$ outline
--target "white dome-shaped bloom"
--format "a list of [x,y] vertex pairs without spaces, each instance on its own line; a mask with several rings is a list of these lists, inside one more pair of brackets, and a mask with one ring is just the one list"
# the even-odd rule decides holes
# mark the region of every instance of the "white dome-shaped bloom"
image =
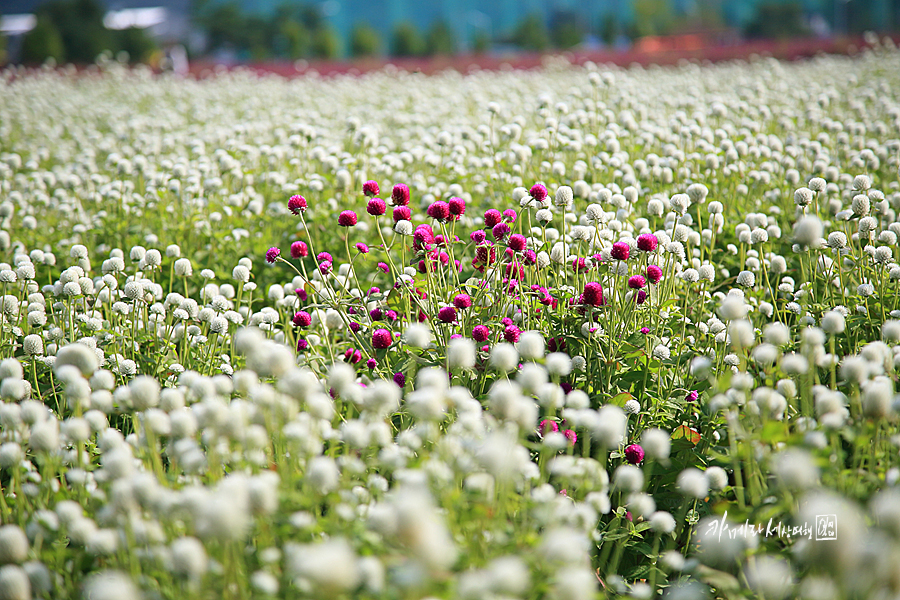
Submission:
[[626,464],[618,467],[613,475],[613,483],[614,487],[625,492],[636,492],[642,489],[644,484],[644,477],[643,473],[637,466]]
[[171,546],[172,560],[172,568],[174,573],[185,577],[189,579],[197,580],[203,576],[207,571],[209,562],[207,554],[203,545],[196,537],[181,537],[172,542]]
[[23,339],[23,349],[26,355],[31,356],[39,356],[44,354],[44,348],[43,339],[40,335],[34,334],[30,334]]
[[871,187],[871,180],[868,176],[863,174],[864,175],[858,175],[853,179],[852,186],[853,190],[865,192]]
[[555,352],[548,355],[546,359],[546,367],[548,372],[552,375],[563,377],[567,376],[571,372],[572,364],[570,357],[566,354],[561,352]]
[[723,468],[716,466],[709,466],[705,472],[710,488],[715,491],[719,491],[725,488],[728,484],[728,475]]
[[545,345],[543,335],[538,331],[525,331],[520,336],[517,346],[518,352],[523,359],[530,360],[536,360],[544,357]]
[[572,205],[574,197],[574,193],[572,188],[568,186],[560,186],[556,191],[554,198],[554,205],[558,207],[569,209]]
[[109,570],[98,572],[88,577],[84,585],[83,598],[93,600],[139,600],[143,597],[138,588],[126,574],[118,571]]
[[868,215],[870,211],[870,199],[864,194],[859,194],[854,196],[851,203],[851,209],[855,215],[863,217]]
[[832,310],[826,313],[823,316],[821,320],[821,328],[827,333],[831,335],[836,335],[842,333],[845,329],[845,321],[844,317],[840,312]]
[[503,342],[496,345],[491,349],[490,358],[490,364],[496,370],[503,372],[508,372],[514,370],[517,366],[519,358],[518,352],[515,347],[509,343]]
[[826,180],[820,177],[815,177],[810,179],[808,183],[808,187],[814,192],[820,192],[825,191],[827,185]]
[[753,287],[755,284],[755,276],[753,272],[749,271],[741,271],[737,277],[737,281],[738,285],[745,287]]
[[793,572],[788,562],[782,558],[764,555],[753,557],[744,568],[744,574],[751,589],[764,598],[774,600],[781,600],[789,595],[793,587]]
[[28,539],[23,530],[18,525],[4,525],[0,527],[0,564],[21,564],[28,558],[29,544]]
[[407,345],[418,348],[424,348],[428,347],[432,340],[433,336],[429,326],[421,323],[415,323],[408,326],[403,333],[402,338]]
[[641,445],[647,457],[658,460],[666,460],[669,456],[671,445],[671,437],[668,432],[657,428],[652,428],[644,431],[641,438]]
[[675,483],[679,492],[683,495],[689,498],[702,499],[707,495],[709,488],[709,483],[705,473],[695,468],[687,468],[680,472]]
[[242,265],[238,265],[233,268],[232,274],[232,278],[236,281],[243,283],[247,283],[250,278],[250,269]]
[[477,351],[473,340],[464,337],[451,340],[448,345],[447,354],[448,368],[453,369],[470,369],[474,367],[477,356]]
[[674,517],[670,513],[663,511],[657,511],[652,514],[649,519],[652,531],[665,534],[671,533],[675,530],[676,524]]
[[0,596],[6,600],[31,600],[32,596],[31,583],[27,572],[21,567],[17,565],[9,564],[0,567]]
[[819,476],[819,471],[812,456],[805,450],[794,448],[790,448],[772,456],[771,467],[776,481],[779,485],[791,490],[805,490],[815,485]]
[[827,240],[827,244],[831,249],[839,250],[847,246],[847,236],[843,232],[839,231],[833,231],[829,233]]
[[191,262],[188,258],[180,258],[175,261],[174,266],[174,271],[176,276],[183,277],[188,277],[192,276],[193,272],[193,268]]
[[813,216],[805,216],[796,222],[794,229],[794,241],[802,246],[811,246],[821,238],[823,233],[823,228],[821,220],[817,217]]
[[801,187],[794,192],[794,201],[797,206],[801,207],[805,207],[811,204],[813,200],[814,196],[814,192],[808,188],[804,187]]
[[715,269],[712,265],[707,264],[701,265],[698,269],[698,274],[700,279],[706,281],[713,282],[715,275]]

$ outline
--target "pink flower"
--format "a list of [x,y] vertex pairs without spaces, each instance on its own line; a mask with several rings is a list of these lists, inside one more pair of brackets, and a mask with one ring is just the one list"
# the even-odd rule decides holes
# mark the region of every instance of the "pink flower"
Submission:
[[306,243],[302,241],[296,241],[291,244],[291,248],[290,250],[292,258],[296,259],[302,257],[308,256],[309,252],[308,247]]
[[371,198],[367,203],[366,209],[368,213],[373,216],[380,216],[385,214],[386,210],[386,204],[383,199],[377,198]]
[[325,274],[331,271],[332,265],[333,263],[329,261],[323,261],[323,262],[319,264],[319,271],[323,274]]
[[306,211],[307,209],[307,202],[305,198],[299,195],[294,195],[290,197],[288,203],[288,207],[292,213],[296,215]]
[[510,223],[514,223],[517,218],[517,214],[515,210],[511,209],[507,209],[503,211],[504,218]]
[[402,372],[398,372],[393,375],[393,380],[399,387],[404,388],[406,381],[406,377]]
[[625,448],[624,453],[627,462],[633,465],[636,465],[642,462],[645,454],[643,448],[637,444],[631,444]]
[[634,275],[628,279],[627,283],[630,288],[638,290],[642,288],[646,285],[646,281],[644,277],[640,275]]
[[453,301],[453,305],[458,309],[464,309],[470,307],[472,303],[471,297],[467,294],[459,294],[454,297]]
[[651,252],[655,250],[658,245],[658,241],[657,237],[653,234],[640,234],[637,239],[637,246],[639,250],[646,252]]
[[338,222],[339,226],[346,227],[351,227],[356,225],[358,218],[355,212],[350,210],[346,210],[341,212],[338,218]]
[[409,187],[405,184],[397,184],[393,186],[391,199],[393,204],[396,206],[405,206],[409,204],[410,198],[410,192]]
[[507,325],[504,331],[504,338],[507,342],[512,343],[518,342],[521,332],[521,331],[517,326],[513,325]]
[[490,334],[490,331],[488,327],[484,325],[478,325],[473,328],[472,335],[473,339],[479,342],[483,342],[487,340]]
[[634,297],[636,304],[640,305],[644,303],[646,299],[648,293],[644,290],[639,290],[635,296]]
[[298,341],[297,345],[297,349],[298,351],[302,351],[306,350],[309,346],[307,340],[303,338],[299,338]]
[[543,184],[538,183],[538,184],[533,185],[528,194],[536,201],[541,202],[547,197],[548,193],[547,189]]
[[480,244],[484,242],[486,238],[486,233],[482,230],[475,230],[470,235],[470,240],[476,244]]
[[570,445],[574,446],[577,440],[577,435],[574,431],[570,429],[566,429],[563,433],[568,440]]
[[466,205],[465,200],[461,198],[456,197],[452,197],[448,202],[450,213],[451,214],[457,217],[461,216],[465,213]]
[[585,285],[583,293],[583,303],[592,306],[602,306],[604,303],[602,286],[598,283],[594,282],[590,282]]
[[365,254],[369,252],[369,247],[364,243],[357,243],[355,247],[361,253]]
[[382,328],[374,331],[372,337],[372,347],[378,349],[386,349],[392,344],[393,339],[390,331]]
[[389,267],[386,263],[382,262],[379,262],[377,266],[380,269],[385,273],[389,273]]
[[646,270],[647,280],[652,284],[657,284],[661,279],[663,274],[662,270],[659,266],[655,265],[649,265]]
[[502,218],[502,214],[498,210],[494,209],[490,209],[484,213],[484,217],[485,227],[493,227],[497,224],[501,222]]
[[308,327],[311,323],[311,314],[305,311],[300,311],[295,313],[292,321],[295,326],[302,327]]
[[505,223],[501,222],[496,224],[492,228],[492,234],[495,240],[502,240],[508,235],[510,231],[510,227]]
[[407,221],[411,219],[411,211],[408,206],[398,206],[393,209],[392,214],[393,219],[395,223],[402,220],[407,220]]
[[376,368],[377,367],[377,363],[376,359],[372,358],[371,358],[367,360],[366,364],[367,368],[372,369]]
[[457,312],[455,307],[451,306],[447,306],[441,308],[438,312],[438,319],[445,323],[451,323],[455,321],[457,317]]
[[509,239],[508,243],[510,248],[516,252],[520,252],[524,250],[526,246],[526,239],[524,235],[520,234],[513,234]]
[[333,262],[333,258],[331,254],[327,252],[320,252],[316,257],[317,262],[318,261],[324,261]]
[[450,208],[448,203],[443,201],[437,201],[430,205],[427,210],[427,215],[432,218],[439,221],[444,221],[450,216]]
[[308,294],[305,289],[301,288],[296,288],[295,292],[300,301],[305,302],[308,298]]
[[541,435],[544,435],[550,432],[558,432],[559,428],[558,424],[554,421],[545,419],[540,422],[538,430]]
[[624,261],[628,259],[630,254],[630,247],[627,243],[623,242],[614,243],[611,251],[611,255],[613,259]]
[[373,180],[368,180],[363,185],[363,192],[366,196],[373,197],[378,195],[380,191],[379,185]]
[[268,263],[275,263],[277,258],[280,254],[280,249],[276,247],[271,247],[265,254],[265,258]]

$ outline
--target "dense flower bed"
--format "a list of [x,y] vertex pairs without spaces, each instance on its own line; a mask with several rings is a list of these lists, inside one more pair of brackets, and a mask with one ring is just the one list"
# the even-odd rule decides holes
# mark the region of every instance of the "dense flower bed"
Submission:
[[622,70],[555,65],[538,72],[420,75],[387,71],[362,76],[290,81],[231,72],[198,83],[108,65],[77,75],[67,70],[3,74],[0,102],[0,484],[0,598],[582,598],[609,597],[849,598],[895,596],[900,552],[900,441],[894,385],[900,340],[897,246],[900,233],[900,79],[897,50],[887,44],[855,57]]

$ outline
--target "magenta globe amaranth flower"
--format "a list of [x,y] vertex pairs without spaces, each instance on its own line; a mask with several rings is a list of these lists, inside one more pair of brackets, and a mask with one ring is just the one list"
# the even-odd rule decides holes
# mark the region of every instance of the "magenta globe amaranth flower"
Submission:
[[652,284],[657,284],[662,278],[663,273],[661,268],[656,265],[649,265],[646,270],[647,280]]
[[455,216],[457,218],[465,213],[466,208],[466,204],[464,199],[457,197],[452,197],[448,202],[450,214]]
[[484,218],[485,226],[491,228],[493,227],[502,221],[502,215],[499,210],[494,209],[490,209],[484,213]]
[[297,346],[297,350],[300,351],[304,351],[308,349],[309,345],[308,341],[307,340],[303,338],[299,338],[298,341]]
[[528,194],[536,201],[541,202],[547,197],[548,193],[547,188],[543,184],[537,183],[532,186]]
[[699,399],[699,394],[697,390],[692,390],[687,394],[686,399],[687,402],[695,402]]
[[440,221],[446,221],[450,214],[450,208],[448,203],[443,201],[437,201],[428,206],[426,213],[430,218]]
[[623,261],[628,260],[630,253],[630,247],[627,243],[623,242],[617,242],[612,245],[611,254],[612,258]]
[[658,241],[657,237],[653,234],[640,234],[637,239],[637,245],[638,249],[644,252],[650,252],[655,251],[658,245]]
[[373,358],[371,358],[367,360],[366,364],[367,368],[371,369],[375,369],[377,366],[377,360]]
[[513,234],[509,239],[508,243],[510,248],[515,251],[518,252],[525,250],[527,241],[524,235],[520,234]]
[[507,342],[512,343],[518,342],[521,334],[521,329],[514,325],[507,325],[504,330],[504,338]]
[[265,254],[265,258],[266,262],[271,263],[275,263],[281,252],[279,248],[275,247],[270,247]]
[[439,309],[438,314],[438,319],[442,322],[447,323],[451,323],[456,321],[457,315],[457,309],[453,306],[446,306]]
[[369,247],[364,243],[359,242],[355,246],[356,248],[360,253],[365,254],[369,252]]
[[558,424],[554,421],[548,419],[544,419],[540,422],[538,430],[541,435],[545,435],[551,432],[558,432],[559,428]]
[[399,387],[404,388],[406,381],[406,377],[402,372],[398,372],[393,375],[393,380]]
[[373,332],[372,339],[372,346],[376,349],[386,349],[391,345],[393,338],[390,331],[382,328],[383,329],[377,329]]
[[393,186],[391,198],[393,205],[398,206],[405,206],[409,204],[410,200],[410,188],[405,184],[397,184]]
[[486,238],[486,233],[482,230],[475,230],[470,235],[470,240],[476,244],[480,244],[484,242]]
[[409,221],[411,218],[411,211],[408,206],[398,206],[393,209],[392,213],[392,217],[395,223],[401,221]]
[[386,210],[386,204],[383,199],[377,198],[371,198],[367,203],[366,209],[368,213],[373,216],[380,216],[385,214]]
[[366,196],[373,197],[379,195],[380,189],[378,183],[373,180],[368,180],[363,185],[363,192]]
[[307,209],[307,202],[305,198],[299,195],[291,196],[288,202],[288,207],[292,213],[296,215],[306,211]]
[[646,284],[646,280],[643,276],[639,275],[634,275],[629,278],[627,283],[630,288],[637,290],[642,289]]
[[576,432],[570,429],[566,429],[563,433],[566,438],[571,446],[574,446],[578,438]]
[[645,454],[643,448],[637,444],[631,444],[625,448],[624,453],[626,461],[631,464],[634,465],[640,464],[643,460]]
[[295,326],[302,327],[308,327],[311,323],[311,315],[306,311],[299,311],[295,313],[292,321]]
[[517,218],[517,212],[513,209],[507,209],[503,211],[503,217],[510,223],[514,223]]
[[291,244],[290,252],[292,257],[294,259],[308,256],[309,252],[308,247],[306,243],[302,241],[296,241]]
[[599,306],[603,305],[603,287],[598,283],[594,282],[590,282],[585,285],[583,293],[583,303],[592,306]]
[[479,342],[484,342],[489,338],[490,332],[489,328],[484,325],[478,325],[473,328],[472,335],[473,339]]
[[468,308],[472,305],[472,301],[471,297],[467,294],[459,294],[454,297],[453,301],[453,305],[458,309],[463,309]]
[[355,212],[350,210],[346,210],[341,212],[338,218],[338,222],[339,226],[346,227],[351,227],[357,225],[358,218]]
[[491,231],[493,236],[495,240],[501,240],[505,238],[510,232],[510,228],[508,224],[501,222],[493,226]]

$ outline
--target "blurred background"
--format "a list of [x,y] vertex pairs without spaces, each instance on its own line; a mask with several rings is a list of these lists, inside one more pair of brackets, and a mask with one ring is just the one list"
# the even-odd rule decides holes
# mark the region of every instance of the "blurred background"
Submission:
[[900,29],[900,0],[491,0],[319,0],[0,0],[0,63],[41,64],[45,62],[91,64],[100,56],[185,73],[196,65],[270,64],[297,69],[333,61],[366,67],[397,58],[450,64],[461,57],[489,57],[525,61],[546,52],[561,51],[632,60],[644,56],[715,58],[722,48],[783,48],[787,40],[813,52],[848,44],[865,31],[892,33]]

